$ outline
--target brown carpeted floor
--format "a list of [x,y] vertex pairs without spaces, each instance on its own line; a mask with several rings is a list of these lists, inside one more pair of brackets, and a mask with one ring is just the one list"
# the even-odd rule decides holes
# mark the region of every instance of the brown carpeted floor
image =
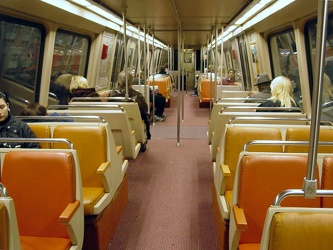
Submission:
[[147,151],[138,155],[137,159],[130,161],[128,170],[129,184],[129,201],[108,249],[217,249],[217,236],[212,207],[212,168],[206,136],[209,113],[209,109],[199,109],[197,97],[192,97],[188,94],[185,98],[185,118],[181,125],[181,139],[177,147],[176,133],[171,132],[176,130],[177,119],[176,102],[177,98],[173,97],[171,108],[167,108],[165,112],[168,116],[165,122],[156,123],[152,128],[152,137],[147,146]]

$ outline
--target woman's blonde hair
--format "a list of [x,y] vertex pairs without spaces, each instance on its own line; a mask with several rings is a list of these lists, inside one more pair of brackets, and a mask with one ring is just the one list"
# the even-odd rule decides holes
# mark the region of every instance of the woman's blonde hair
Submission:
[[71,81],[69,89],[71,93],[74,89],[84,89],[89,88],[89,87],[87,79],[81,76],[73,76],[71,80]]
[[292,94],[293,88],[290,79],[284,76],[279,76],[272,80],[270,87],[272,96],[270,98],[273,102],[280,101],[281,105],[281,107],[288,107],[297,106]]
[[55,82],[58,85],[63,87],[70,92],[71,94],[74,89],[82,89],[89,88],[88,82],[87,79],[81,76],[77,76],[70,74],[64,74],[60,76],[59,76]]

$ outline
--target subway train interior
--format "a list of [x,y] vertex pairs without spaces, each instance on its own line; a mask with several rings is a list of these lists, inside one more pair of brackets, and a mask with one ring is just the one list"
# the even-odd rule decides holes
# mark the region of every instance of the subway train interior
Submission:
[[[0,96],[8,97],[9,103],[0,106],[0,249],[102,249],[242,249],[321,249],[332,249],[333,241],[333,1],[327,0],[118,0],[0,0]],[[72,96],[62,103],[58,78],[66,74],[83,77],[89,82],[86,87],[98,93],[93,97]],[[3,133],[8,128],[3,111],[7,104],[10,116],[28,125],[34,136],[26,138]],[[33,102],[45,106],[47,114],[24,116],[22,111]],[[7,146],[13,143],[38,143],[39,148]],[[139,95],[149,112],[143,118]],[[285,86],[277,90],[276,83],[282,79]],[[266,97],[259,96],[266,83]],[[133,96],[128,95],[132,88],[138,92]],[[124,71],[126,76],[122,85],[121,75]]]

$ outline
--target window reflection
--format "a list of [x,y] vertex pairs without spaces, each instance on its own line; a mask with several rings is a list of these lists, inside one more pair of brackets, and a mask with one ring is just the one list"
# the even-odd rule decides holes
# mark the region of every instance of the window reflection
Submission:
[[274,78],[282,75],[288,77],[291,81],[294,87],[293,92],[293,96],[296,102],[302,107],[301,85],[299,75],[299,68],[297,58],[297,51],[295,39],[294,32],[293,30],[288,30],[269,37],[270,53],[272,59],[273,73]]

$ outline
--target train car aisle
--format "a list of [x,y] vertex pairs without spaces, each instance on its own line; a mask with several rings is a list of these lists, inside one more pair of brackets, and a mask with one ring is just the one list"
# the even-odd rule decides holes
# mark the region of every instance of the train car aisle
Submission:
[[210,157],[206,134],[209,109],[199,109],[198,98],[189,95],[185,99],[185,120],[181,127],[183,137],[180,142],[180,146],[176,147],[176,97],[174,97],[171,108],[167,108],[165,112],[168,116],[165,122],[160,122],[152,127],[152,137],[147,146],[147,151],[139,154],[136,160],[130,162],[128,170],[129,184],[129,201],[108,249],[218,249],[216,228],[214,220],[212,200],[212,165]]

